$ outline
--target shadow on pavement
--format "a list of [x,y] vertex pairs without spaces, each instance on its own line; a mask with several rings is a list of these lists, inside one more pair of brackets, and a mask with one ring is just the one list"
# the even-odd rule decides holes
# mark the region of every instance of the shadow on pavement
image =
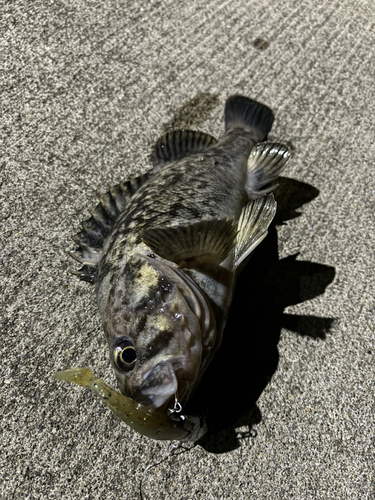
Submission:
[[283,326],[301,335],[324,339],[335,320],[330,318],[284,314],[285,307],[306,301],[324,293],[326,288],[334,279],[335,271],[333,267],[311,262],[297,260],[297,254],[279,260],[276,225],[299,216],[297,209],[318,196],[319,191],[310,185],[295,180],[282,178],[275,194],[278,204],[278,213],[267,237],[253,255],[238,280],[230,314],[223,336],[223,341],[194,396],[185,409],[187,414],[203,414],[207,416],[208,432],[198,443],[208,451],[215,453],[223,453],[239,447],[241,438],[235,428],[246,425],[250,428],[246,436],[255,436],[256,432],[253,426],[261,421],[261,414],[255,403],[277,369],[279,357],[277,346]]
[[220,103],[219,95],[215,94],[199,92],[195,97],[184,102],[178,109],[174,111],[174,116],[170,121],[163,125],[164,133],[177,129],[186,129],[198,127],[202,122],[206,120],[211,113]]

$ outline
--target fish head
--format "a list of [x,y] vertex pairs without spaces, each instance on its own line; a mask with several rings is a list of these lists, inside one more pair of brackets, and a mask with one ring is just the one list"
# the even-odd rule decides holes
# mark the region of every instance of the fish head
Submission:
[[110,322],[106,327],[110,348],[110,357],[122,393],[143,405],[158,408],[169,404],[171,399],[177,398],[181,404],[186,402],[199,377],[205,354],[215,342],[216,325],[211,309],[203,294],[192,281],[172,263],[140,254],[136,254],[125,263],[129,271],[124,273],[133,279],[118,280],[113,294],[114,300]]

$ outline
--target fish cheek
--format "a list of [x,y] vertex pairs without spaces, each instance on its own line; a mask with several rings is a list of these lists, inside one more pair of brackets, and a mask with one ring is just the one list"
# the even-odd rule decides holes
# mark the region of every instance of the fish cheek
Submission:
[[150,340],[148,344],[142,353],[140,361],[142,364],[142,361],[146,362],[158,356],[163,354],[168,355],[169,348],[172,341],[174,332],[170,329],[157,329],[155,328],[152,335],[148,335]]

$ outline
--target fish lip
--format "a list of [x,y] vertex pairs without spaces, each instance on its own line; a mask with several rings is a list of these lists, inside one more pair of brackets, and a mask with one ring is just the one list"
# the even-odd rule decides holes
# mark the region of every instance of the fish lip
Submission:
[[150,401],[152,405],[156,408],[162,407],[169,402],[171,398],[175,395],[178,388],[178,381],[175,366],[167,359],[160,363],[155,364],[151,370],[148,370],[148,375],[143,379],[143,383],[138,387],[133,396],[144,404]]
[[[184,356],[172,356],[170,357],[163,357],[159,359],[161,360],[153,361],[153,362],[152,366],[147,369],[147,371],[143,372],[142,375],[142,383],[144,383],[147,378],[150,374],[157,366],[167,364],[171,364],[173,368],[175,373],[177,369],[181,367],[181,363],[180,358]],[[179,365],[176,369],[177,360],[178,362],[179,360],[180,366]]]
[[152,407],[153,405],[152,399],[146,396],[141,393],[140,389],[130,396],[126,396],[129,397],[136,402],[146,407]]
[[[153,407],[158,409],[168,407],[172,398],[174,399],[178,393],[178,389],[182,381],[188,382],[190,391],[190,382],[187,380],[185,372],[181,373],[177,375],[178,370],[182,368],[182,363],[177,355],[170,358],[162,358],[159,362],[155,363],[142,374],[141,382],[126,388],[126,395],[135,401],[145,406]],[[147,394],[147,381],[154,371],[158,371],[158,368],[166,376],[165,383],[161,382],[158,386],[161,391],[160,393],[152,391],[153,384],[151,379],[150,394]],[[162,369],[166,366],[165,370]]]
[[[191,385],[188,379],[183,377],[179,378],[176,377],[177,383],[177,388],[176,392],[170,395],[165,401],[162,405],[157,407],[158,410],[170,407],[171,405],[171,401],[175,401],[176,397],[178,402],[183,405],[185,405],[191,394]],[[151,398],[141,393],[141,386],[136,392],[132,394],[131,399],[144,406],[149,407],[153,406],[153,402]]]

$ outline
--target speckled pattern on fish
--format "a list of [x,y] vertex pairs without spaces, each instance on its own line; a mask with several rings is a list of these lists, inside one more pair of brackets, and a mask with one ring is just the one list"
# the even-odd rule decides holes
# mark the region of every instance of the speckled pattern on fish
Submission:
[[225,104],[225,133],[219,141],[201,132],[179,130],[167,133],[155,144],[153,169],[146,175],[114,187],[104,196],[90,219],[83,224],[83,230],[74,238],[80,248],[73,256],[85,265],[77,274],[83,279],[95,282],[98,303],[114,369],[124,401],[128,398],[153,411],[179,413],[193,392],[221,342],[222,334],[228,314],[237,275],[254,249],[264,239],[277,207],[271,192],[289,157],[289,149],[282,144],[263,142],[272,125],[274,113],[265,105],[241,96],[231,96]]

